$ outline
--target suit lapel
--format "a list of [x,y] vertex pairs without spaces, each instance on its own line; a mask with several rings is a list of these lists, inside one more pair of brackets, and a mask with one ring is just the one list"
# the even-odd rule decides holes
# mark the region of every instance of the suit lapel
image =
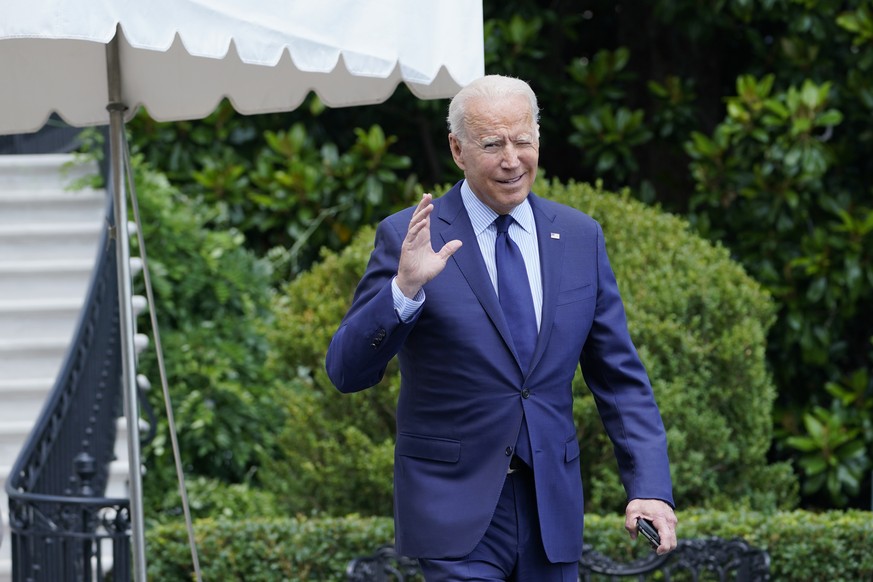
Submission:
[[[440,199],[436,210],[437,220],[432,221],[431,228],[437,231],[442,244],[458,238],[465,245],[452,257],[488,316],[500,334],[509,350],[518,362],[509,328],[490,279],[468,216],[464,208],[459,183]],[[565,246],[563,234],[557,222],[557,213],[542,204],[537,196],[532,193],[528,197],[533,210],[537,234],[543,291],[543,300],[540,331],[528,375],[540,361],[548,344],[555,315]]]
[[453,255],[452,259],[456,264],[486,313],[499,332],[509,350],[518,362],[511,336],[510,331],[491,281],[468,215],[464,208],[459,183],[446,194],[438,199],[436,210],[437,221],[432,219],[431,228],[437,231],[441,245],[457,238],[463,242],[462,248]]
[[536,225],[543,291],[543,300],[540,330],[531,365],[531,371],[538,364],[544,353],[545,348],[548,343],[556,311],[557,298],[563,262],[565,244],[563,234],[556,221],[557,215],[554,211],[544,207],[537,196],[531,193],[528,198],[532,206]]

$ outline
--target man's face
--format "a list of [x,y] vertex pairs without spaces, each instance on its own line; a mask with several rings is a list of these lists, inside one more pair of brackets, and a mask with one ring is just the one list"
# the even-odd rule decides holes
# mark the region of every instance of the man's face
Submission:
[[539,144],[529,102],[524,96],[515,96],[496,100],[474,99],[467,103],[466,128],[468,137],[462,142],[453,134],[449,134],[450,147],[456,164],[463,170],[470,187],[481,201],[499,214],[506,214],[523,201],[530,191],[535,178],[538,164]]

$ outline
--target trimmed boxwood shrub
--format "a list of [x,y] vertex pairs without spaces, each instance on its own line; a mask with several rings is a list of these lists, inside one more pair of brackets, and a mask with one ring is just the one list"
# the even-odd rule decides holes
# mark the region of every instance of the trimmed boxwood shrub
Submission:
[[[372,554],[377,547],[393,540],[393,524],[389,517],[364,518],[353,516],[345,518],[298,518],[249,520],[202,520],[194,523],[203,580],[260,582],[297,581],[342,582],[346,565],[354,557]],[[870,580],[873,575],[873,522],[868,513],[856,511],[815,514],[803,511],[760,513],[748,511],[728,512],[698,510],[679,513],[679,535],[686,539],[717,536],[727,539],[741,537],[754,546],[766,549],[771,556],[771,579],[782,582],[853,581]],[[147,533],[148,579],[164,582],[188,582],[194,578],[184,525],[176,523],[152,528]],[[644,542],[631,542],[623,528],[623,515],[590,515],[586,516],[585,539],[599,551],[618,560],[630,560],[650,550]]]
[[[717,508],[742,505],[753,508],[791,507],[796,501],[796,481],[788,464],[767,465],[766,455],[771,439],[771,415],[775,392],[764,359],[766,330],[775,317],[770,297],[721,249],[691,233],[685,221],[621,195],[584,184],[540,181],[536,190],[540,195],[586,211],[603,225],[611,260],[626,304],[631,334],[648,369],[668,432],[676,500],[679,507],[702,506]],[[368,227],[341,254],[325,253],[322,262],[286,286],[275,307],[277,320],[270,368],[288,384],[286,399],[289,421],[279,438],[280,457],[267,459],[263,482],[277,493],[290,512],[316,510],[338,515],[350,512],[391,515],[391,471],[395,405],[400,377],[393,362],[378,388],[343,396],[333,388],[324,371],[323,360],[331,336],[347,308],[371,250],[374,231]],[[579,431],[588,512],[623,510],[625,495],[618,479],[615,458],[580,372],[575,380],[575,414]]]
[[[370,554],[380,544],[393,539],[393,521],[389,518],[361,518],[353,516],[342,518],[255,518],[247,520],[212,519],[198,520],[194,525],[199,560],[204,580],[217,581],[273,582],[310,581],[343,581],[346,564],[356,556]],[[147,532],[148,579],[164,582],[189,582],[195,579],[186,528],[178,522],[154,527]]]
[[[680,538],[689,539],[717,536],[725,539],[742,538],[753,546],[767,550],[771,559],[771,580],[783,582],[809,582],[825,580],[852,582],[873,579],[873,520],[868,512],[854,510],[816,513],[801,510],[774,512],[739,511],[735,512],[696,509],[678,513],[678,532]],[[585,539],[599,551],[619,560],[630,560],[648,550],[643,545],[630,542],[623,530],[624,516],[585,515]]]

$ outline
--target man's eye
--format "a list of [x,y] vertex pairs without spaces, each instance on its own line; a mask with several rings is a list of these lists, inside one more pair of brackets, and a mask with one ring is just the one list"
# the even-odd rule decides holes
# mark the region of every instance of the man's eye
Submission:
[[498,148],[498,144],[494,143],[488,143],[483,146],[485,150],[492,151],[496,150]]

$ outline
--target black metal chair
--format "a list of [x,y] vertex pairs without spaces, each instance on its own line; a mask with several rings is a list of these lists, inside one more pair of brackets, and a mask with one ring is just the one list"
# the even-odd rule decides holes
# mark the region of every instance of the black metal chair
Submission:
[[423,579],[418,560],[398,555],[392,544],[387,544],[378,548],[372,556],[358,557],[349,562],[346,572],[348,582],[409,582]]
[[615,561],[597,552],[589,545],[584,546],[580,563],[580,581],[585,582],[634,578],[640,581],[648,580],[650,575],[660,571],[663,580],[689,580],[693,582],[715,580],[722,582],[765,582],[769,581],[770,557],[765,550],[753,547],[743,540],[711,537],[700,539],[684,539],[679,541],[676,549],[668,555],[659,556],[653,552],[641,559],[625,563]]
[[[670,581],[769,582],[770,556],[765,550],[753,547],[743,540],[710,537],[701,539],[680,540],[675,551],[665,556],[659,556],[653,552],[645,557],[629,562],[619,562],[605,556],[586,544],[579,562],[579,579],[583,582],[593,582],[603,580],[635,579],[642,581],[653,579],[656,574],[658,580]],[[348,582],[408,582],[423,580],[417,560],[398,555],[390,543],[378,548],[372,556],[354,558],[347,566],[346,573]]]

